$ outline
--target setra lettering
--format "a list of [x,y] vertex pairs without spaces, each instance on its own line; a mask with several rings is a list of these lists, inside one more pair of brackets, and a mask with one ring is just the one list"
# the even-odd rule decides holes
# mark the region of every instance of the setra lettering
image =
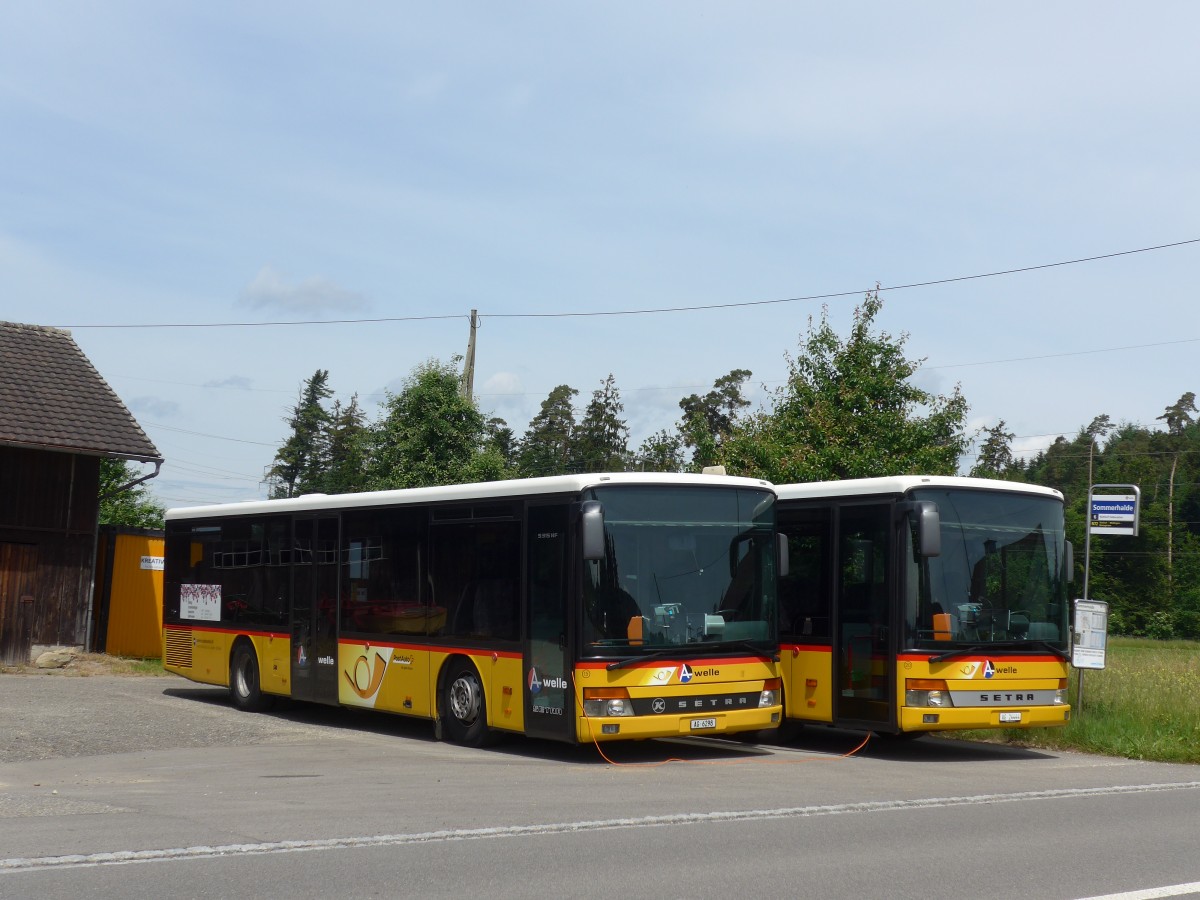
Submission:
[[989,694],[985,693],[980,695],[980,701],[984,703],[1016,703],[1031,702],[1035,699],[1033,693],[997,693]]

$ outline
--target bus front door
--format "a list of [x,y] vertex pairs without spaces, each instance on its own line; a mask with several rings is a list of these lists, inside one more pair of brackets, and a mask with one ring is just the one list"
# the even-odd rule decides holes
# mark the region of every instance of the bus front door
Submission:
[[524,715],[526,735],[571,742],[575,738],[573,676],[568,640],[569,629],[568,600],[571,595],[567,559],[569,540],[569,514],[567,504],[530,506],[526,519],[527,585],[524,660],[525,664]]
[[292,639],[291,666],[291,696],[295,699],[334,704],[338,702],[337,622],[338,600],[338,519],[334,517],[296,519],[293,526],[291,631]]
[[895,721],[892,684],[894,676],[891,655],[892,606],[890,589],[889,538],[891,531],[891,506],[886,504],[842,505],[838,522],[837,610],[835,675],[837,682],[835,719],[851,726],[890,725]]

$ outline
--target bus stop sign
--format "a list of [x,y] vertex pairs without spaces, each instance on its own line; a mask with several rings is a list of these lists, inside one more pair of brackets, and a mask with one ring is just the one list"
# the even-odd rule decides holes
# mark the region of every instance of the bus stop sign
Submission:
[[1090,534],[1112,536],[1120,535],[1137,536],[1139,521],[1139,495],[1136,491],[1131,493],[1096,495],[1090,496],[1089,527]]

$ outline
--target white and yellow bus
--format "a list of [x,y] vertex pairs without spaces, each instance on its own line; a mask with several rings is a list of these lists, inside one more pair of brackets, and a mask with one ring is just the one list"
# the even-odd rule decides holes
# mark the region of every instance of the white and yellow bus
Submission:
[[235,705],[260,710],[278,696],[434,719],[437,735],[466,745],[480,745],[502,731],[571,742],[735,733],[775,727],[782,715],[778,661],[777,583],[781,563],[772,485],[764,481],[724,476],[633,474],[579,475],[173,509],[167,514],[163,635],[165,668],[196,682],[228,686]]
[[958,729],[1019,728],[1062,725],[1071,717],[1067,697],[1070,604],[1067,590],[1073,555],[1064,535],[1063,497],[1058,491],[1025,484],[960,477],[890,477],[777,486],[779,530],[787,537],[790,570],[780,586],[781,664],[787,724],[813,722],[896,735]]

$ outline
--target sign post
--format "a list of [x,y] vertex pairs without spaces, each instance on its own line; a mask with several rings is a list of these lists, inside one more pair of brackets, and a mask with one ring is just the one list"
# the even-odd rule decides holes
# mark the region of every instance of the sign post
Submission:
[[[1081,710],[1083,705],[1083,671],[1087,668],[1104,668],[1104,652],[1106,644],[1108,603],[1093,601],[1089,598],[1090,550],[1092,535],[1117,536],[1138,536],[1141,490],[1137,485],[1119,484],[1094,484],[1089,487],[1088,506],[1088,522],[1085,539],[1085,569],[1082,598],[1075,602],[1074,639],[1072,649],[1072,664],[1078,671],[1077,702]],[[1097,495],[1096,488],[1104,489],[1105,493]]]

